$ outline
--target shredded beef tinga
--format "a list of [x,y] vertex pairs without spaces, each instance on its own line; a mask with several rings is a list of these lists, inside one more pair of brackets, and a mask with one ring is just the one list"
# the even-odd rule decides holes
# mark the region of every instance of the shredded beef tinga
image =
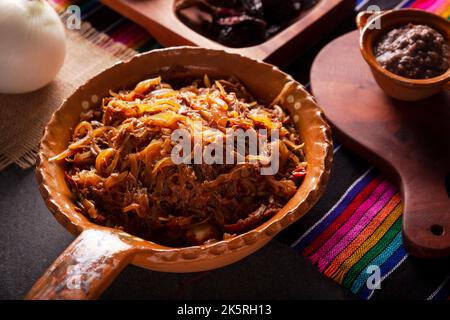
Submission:
[[[273,216],[293,196],[306,173],[303,145],[292,121],[282,108],[275,103],[268,106],[260,104],[239,81],[232,79],[212,81],[206,75],[203,79],[195,80],[192,84],[175,89],[159,77],[142,81],[132,90],[113,93],[103,99],[101,106],[82,113],[79,124],[73,130],[71,142],[67,149],[50,160],[55,161],[65,161],[67,180],[74,194],[74,198],[84,215],[97,224],[122,229],[132,234],[164,245],[175,246],[188,246],[222,240],[250,230]],[[269,133],[275,131],[279,132],[279,139],[269,139],[266,147],[270,158],[274,147],[278,148],[279,169],[273,176],[260,174],[264,165],[258,161],[248,161],[262,156],[241,152],[233,142],[233,156],[239,154],[246,160],[233,163],[197,163],[193,160],[176,164],[171,156],[177,143],[171,135],[178,129],[183,129],[192,136],[192,150],[204,151],[207,146],[218,141],[230,139],[229,130],[265,130]],[[201,131],[195,128],[195,123],[201,123]]]

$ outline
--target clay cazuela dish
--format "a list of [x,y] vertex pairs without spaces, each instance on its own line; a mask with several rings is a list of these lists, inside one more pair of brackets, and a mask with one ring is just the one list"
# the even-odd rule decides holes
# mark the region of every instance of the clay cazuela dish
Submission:
[[[332,143],[330,129],[321,110],[313,99],[300,84],[274,66],[239,55],[222,51],[190,47],[180,47],[157,50],[139,55],[128,62],[119,63],[101,73],[76,90],[53,115],[45,130],[41,143],[36,174],[41,193],[47,206],[61,224],[73,234],[78,236],[66,250],[49,268],[28,293],[26,299],[96,299],[124,267],[129,263],[153,270],[167,272],[194,272],[218,268],[235,262],[258,250],[282,230],[303,216],[318,200],[325,189],[332,163]],[[169,83],[172,78],[203,77],[204,73],[214,77],[233,76],[241,81],[257,99],[268,104],[278,96],[280,106],[290,115],[304,145],[305,159],[308,165],[303,181],[291,199],[268,220],[247,232],[222,240],[199,245],[182,247],[168,247],[135,236],[120,230],[93,224],[78,208],[66,179],[64,163],[60,161],[50,161],[51,158],[67,149],[74,128],[80,121],[80,114],[101,104],[102,98],[110,96],[110,90],[117,92],[123,89],[130,88],[145,79],[160,75]]]

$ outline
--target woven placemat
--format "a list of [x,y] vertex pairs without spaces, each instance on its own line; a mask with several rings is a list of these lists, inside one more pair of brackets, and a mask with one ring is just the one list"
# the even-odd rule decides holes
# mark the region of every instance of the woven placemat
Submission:
[[55,80],[45,88],[32,93],[21,95],[0,95],[0,171],[14,163],[24,169],[34,166],[36,160],[38,145],[45,126],[52,114],[75,89],[96,74],[120,60],[127,60],[134,56],[137,52],[121,44],[116,42],[107,35],[97,31],[88,23],[83,23],[80,30],[67,30],[67,55],[64,65]]

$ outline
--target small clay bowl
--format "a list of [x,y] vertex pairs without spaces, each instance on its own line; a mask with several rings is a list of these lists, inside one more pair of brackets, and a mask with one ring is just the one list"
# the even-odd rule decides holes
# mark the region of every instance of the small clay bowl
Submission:
[[[386,94],[396,99],[408,101],[414,101],[427,98],[439,92],[444,89],[450,89],[450,69],[441,75],[433,78],[425,79],[412,79],[400,76],[393,73],[382,67],[377,61],[374,55],[373,49],[375,44],[379,41],[380,37],[386,34],[393,29],[410,23],[426,25],[441,33],[449,42],[450,38],[450,22],[439,16],[425,11],[412,9],[402,9],[400,10],[393,10],[377,13],[365,11],[358,14],[357,19],[357,25],[360,31],[360,49],[364,58],[369,65],[376,81]],[[375,20],[373,19],[379,19],[380,28],[375,28],[372,24]]]
[[[61,224],[77,237],[74,241],[49,268],[27,295],[26,299],[88,299],[97,298],[123,268],[129,263],[156,271],[173,272],[193,272],[214,269],[236,262],[259,249],[283,229],[303,216],[318,200],[324,191],[332,163],[332,142],[330,129],[321,110],[313,99],[300,84],[274,66],[224,51],[189,47],[179,47],[154,51],[136,56],[131,61],[119,63],[101,73],[76,90],[53,115],[45,130],[41,141],[36,174],[42,196],[47,206]],[[89,221],[77,208],[64,176],[64,162],[49,162],[50,158],[66,149],[70,141],[71,129],[78,123],[81,111],[99,106],[101,97],[109,95],[109,90],[131,88],[139,81],[157,75],[162,75],[165,81],[201,77],[206,73],[215,76],[233,75],[242,81],[253,94],[264,102],[269,103],[281,93],[281,106],[289,112],[305,144],[305,156],[308,163],[307,173],[303,182],[292,199],[271,219],[252,230],[233,238],[205,245],[177,248],[163,246],[134,236],[116,229],[99,226]]]

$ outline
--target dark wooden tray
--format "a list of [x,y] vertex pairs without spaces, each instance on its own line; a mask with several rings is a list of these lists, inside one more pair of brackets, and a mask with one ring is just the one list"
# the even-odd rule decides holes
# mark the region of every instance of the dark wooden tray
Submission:
[[290,26],[260,45],[238,49],[226,47],[205,37],[194,31],[179,20],[174,11],[174,0],[100,0],[105,4],[144,27],[164,46],[195,45],[208,48],[219,49],[240,53],[250,57],[281,65],[287,64],[296,56],[303,52],[329,32],[347,17],[353,13],[355,0],[322,0],[309,10],[304,12],[300,18]]
[[403,102],[387,97],[374,81],[370,69],[361,56],[358,45],[359,33],[354,31],[335,40],[324,48],[316,58],[311,71],[311,83],[313,92],[343,144],[364,156],[397,178],[402,190],[404,204],[403,227],[404,241],[410,253],[415,256],[427,258],[450,256],[450,197],[445,185],[450,176],[450,93],[445,91],[427,100],[416,102]]

